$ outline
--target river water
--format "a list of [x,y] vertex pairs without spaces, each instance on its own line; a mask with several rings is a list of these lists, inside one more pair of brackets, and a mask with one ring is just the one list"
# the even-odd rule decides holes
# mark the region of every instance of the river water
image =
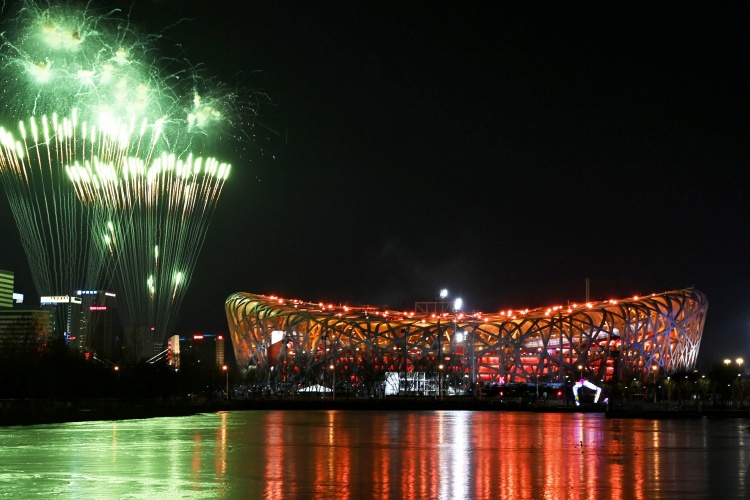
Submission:
[[92,422],[0,428],[0,498],[144,498],[311,499],[362,500],[372,498],[409,499],[572,499],[747,498],[750,436],[747,419],[648,420],[607,418],[600,414],[445,411],[418,412],[322,411],[240,411],[172,418]]

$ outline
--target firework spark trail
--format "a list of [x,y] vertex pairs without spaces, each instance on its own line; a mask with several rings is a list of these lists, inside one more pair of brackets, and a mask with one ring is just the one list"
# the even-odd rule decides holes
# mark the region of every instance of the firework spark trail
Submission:
[[97,258],[90,254],[91,248],[85,225],[91,214],[91,210],[79,204],[64,172],[54,168],[50,148],[55,146],[27,136],[24,125],[19,125],[19,140],[7,130],[0,128],[4,143],[0,157],[0,178],[4,184],[10,205],[19,227],[22,243],[26,249],[35,284],[38,290],[44,290],[49,294],[63,294],[71,292],[70,283],[77,282],[78,286],[92,284],[86,275],[89,258]]
[[80,287],[93,288],[110,279],[117,292],[125,326],[138,331],[155,331],[158,340],[170,332],[205,238],[208,225],[230,169],[229,165],[204,154],[225,123],[230,123],[236,95],[197,76],[190,67],[165,75],[150,37],[138,34],[116,9],[99,15],[87,8],[24,1],[0,35],[0,94],[6,104],[0,123],[0,176],[16,220],[39,294],[67,294]]
[[[97,234],[109,236],[109,244],[116,254],[117,268],[122,271],[121,280],[129,280],[129,286],[142,287],[153,298],[147,303],[127,303],[133,315],[150,317],[158,325],[170,325],[172,314],[179,304],[189,283],[189,276],[205,237],[206,231],[222,185],[226,178],[226,168],[221,172],[222,176],[200,171],[193,166],[202,159],[196,158],[182,167],[174,156],[162,154],[149,169],[143,172],[140,165],[130,171],[127,178],[109,180],[98,177],[99,191],[91,190],[97,205],[104,209],[96,230]],[[196,197],[200,192],[213,194],[204,200],[206,207],[198,206]],[[141,193],[134,205],[128,205],[131,192]],[[141,277],[131,273],[132,268],[144,273]],[[97,178],[93,170],[89,175],[92,181]],[[116,182],[118,190],[108,189]],[[206,163],[214,164],[217,160],[207,159]],[[140,162],[130,161],[131,166]]]

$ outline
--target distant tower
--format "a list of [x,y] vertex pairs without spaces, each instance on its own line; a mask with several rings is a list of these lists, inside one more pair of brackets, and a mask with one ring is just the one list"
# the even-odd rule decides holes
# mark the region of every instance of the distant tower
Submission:
[[147,361],[151,358],[158,352],[155,348],[155,344],[160,345],[155,339],[154,327],[124,327],[124,359],[127,364],[134,364]]
[[[214,366],[221,368],[225,363],[224,353],[225,337],[220,334],[195,334],[180,339],[180,361],[183,366],[198,363],[202,366]],[[172,348],[174,353],[174,343]]]
[[69,348],[76,351],[80,350],[80,340],[78,337],[81,314],[81,299],[77,297],[73,297],[68,295],[62,296],[41,296],[40,301],[41,309],[54,311],[54,325],[53,330],[56,337],[63,337]]
[[225,343],[224,336],[220,334],[216,336],[216,366],[220,368],[225,364],[225,356],[224,358]]
[[82,313],[78,336],[80,340],[78,346],[81,353],[86,357],[90,355],[100,359],[112,362],[119,362],[121,357],[120,352],[120,340],[117,334],[118,328],[117,305],[115,293],[102,290],[79,290],[76,295],[82,300]]
[[179,335],[174,335],[169,338],[168,345],[168,364],[176,370],[179,370],[181,366],[180,357],[180,340]]

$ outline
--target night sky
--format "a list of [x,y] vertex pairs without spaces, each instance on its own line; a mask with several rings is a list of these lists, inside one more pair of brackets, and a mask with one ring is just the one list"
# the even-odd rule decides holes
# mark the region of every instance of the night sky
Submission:
[[[709,307],[699,363],[750,354],[750,244],[747,219],[749,113],[750,7],[724,2],[694,10],[684,4],[648,3],[530,5],[501,2],[338,2],[136,0],[130,18],[143,30],[156,32],[184,17],[183,21],[163,31],[162,44],[180,47],[191,61],[230,85],[265,92],[272,102],[261,106],[248,142],[225,141],[223,153],[234,168],[219,202],[180,314],[178,333],[227,332],[223,303],[233,291],[270,294],[306,300],[412,309],[415,301],[433,300],[441,287],[462,298],[466,309],[487,311],[554,305],[585,300],[585,280],[589,278],[591,300],[617,298],[694,286],[708,295]],[[17,236],[5,196],[0,202],[0,268],[16,271],[17,290],[35,296]]]

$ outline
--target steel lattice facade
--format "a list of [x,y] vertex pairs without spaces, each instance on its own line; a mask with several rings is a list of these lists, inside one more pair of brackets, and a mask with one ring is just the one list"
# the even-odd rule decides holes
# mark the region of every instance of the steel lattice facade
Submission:
[[226,315],[239,368],[266,369],[287,381],[301,384],[324,380],[332,367],[338,380],[358,385],[387,372],[442,372],[455,381],[498,382],[563,382],[567,376],[583,375],[609,382],[624,375],[646,377],[654,371],[662,375],[695,368],[708,305],[705,295],[693,288],[628,299],[488,314],[441,313],[423,314],[398,312],[365,307],[350,307],[319,304],[246,293],[235,293],[226,300]]

